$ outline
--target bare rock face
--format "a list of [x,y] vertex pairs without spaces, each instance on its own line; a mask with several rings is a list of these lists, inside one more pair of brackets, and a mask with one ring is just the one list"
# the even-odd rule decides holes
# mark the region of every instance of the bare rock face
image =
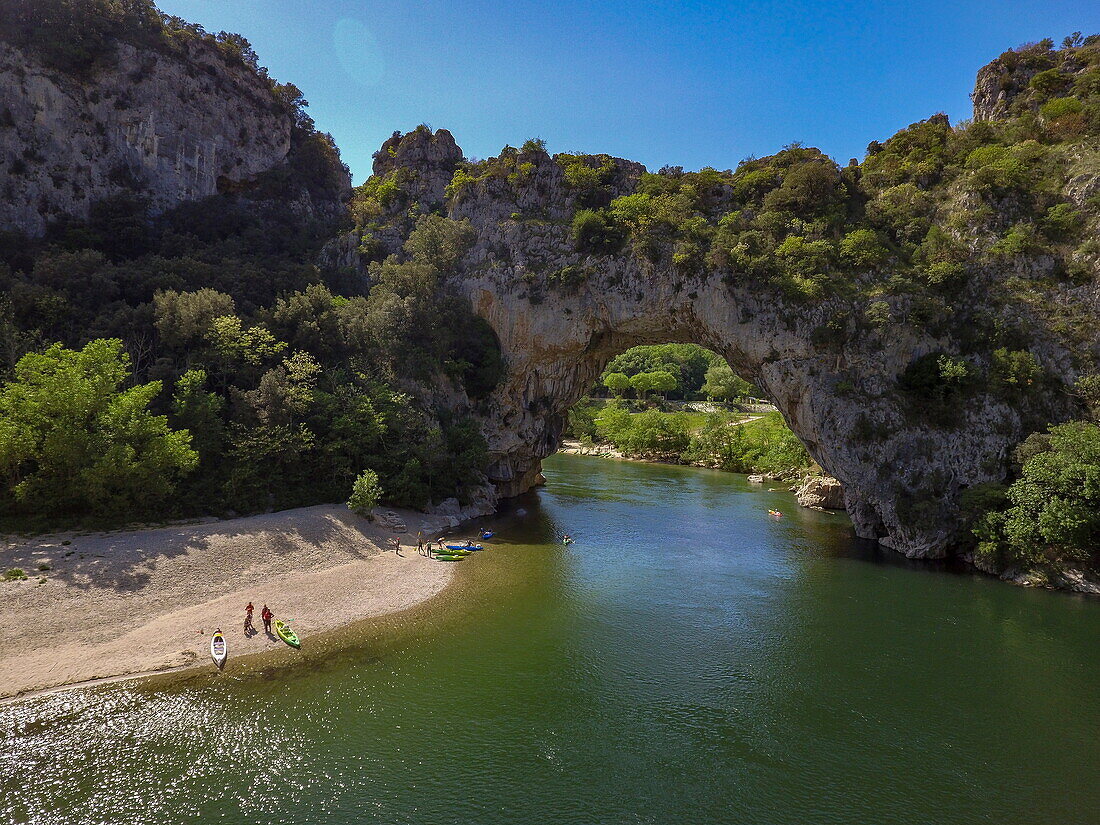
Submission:
[[840,510],[845,509],[844,492],[842,485],[836,479],[829,477],[807,477],[800,486],[796,493],[796,500],[800,506],[817,509]]
[[47,68],[30,55],[0,41],[0,226],[32,236],[42,235],[49,220],[63,216],[86,218],[94,202],[123,193],[145,196],[156,213],[179,203],[234,189],[283,162],[291,148],[292,117],[275,103],[266,82],[245,66],[228,65],[213,46],[198,40],[186,44],[181,55],[141,49],[119,42],[113,66],[82,82]]

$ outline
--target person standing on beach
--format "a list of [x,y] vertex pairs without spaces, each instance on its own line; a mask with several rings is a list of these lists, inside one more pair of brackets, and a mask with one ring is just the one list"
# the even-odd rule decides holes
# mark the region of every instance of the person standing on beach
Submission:
[[261,612],[261,617],[266,631],[269,635],[271,632],[271,625],[274,614],[272,612],[265,603]]
[[244,631],[247,635],[255,632],[252,619],[254,608],[253,604],[250,601],[246,606],[246,616],[244,622]]

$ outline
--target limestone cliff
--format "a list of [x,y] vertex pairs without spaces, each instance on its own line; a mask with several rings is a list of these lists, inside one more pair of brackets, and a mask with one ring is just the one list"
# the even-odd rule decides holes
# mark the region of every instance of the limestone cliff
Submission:
[[47,66],[35,55],[0,40],[0,226],[32,236],[41,235],[50,221],[62,217],[87,218],[92,204],[120,194],[144,196],[155,214],[184,201],[198,199],[222,192],[246,190],[260,175],[283,165],[291,154],[296,123],[293,112],[274,98],[270,82],[249,66],[227,61],[216,47],[203,39],[182,40],[173,50],[155,50],[120,41],[113,44],[113,60],[90,76],[78,78]]

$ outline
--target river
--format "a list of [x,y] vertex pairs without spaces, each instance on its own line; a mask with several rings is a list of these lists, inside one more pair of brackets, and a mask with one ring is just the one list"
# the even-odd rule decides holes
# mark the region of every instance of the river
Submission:
[[911,564],[852,538],[845,516],[798,509],[788,492],[767,492],[738,474],[557,455],[546,462],[547,487],[515,502],[492,523],[498,532],[489,550],[460,563],[457,581],[437,602],[379,622],[352,647],[292,670],[270,670],[252,678],[208,677],[163,688],[131,683],[45,696],[0,708],[0,822],[55,823],[514,823],[999,823],[1097,823],[1100,813],[1100,600],[1012,587],[980,576]]

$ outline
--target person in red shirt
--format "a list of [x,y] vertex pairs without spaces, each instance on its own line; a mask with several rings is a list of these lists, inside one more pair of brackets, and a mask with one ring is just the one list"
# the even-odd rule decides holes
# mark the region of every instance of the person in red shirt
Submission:
[[263,621],[266,632],[270,633],[272,621],[274,614],[265,603],[260,614]]
[[246,607],[246,616],[244,622],[244,631],[247,636],[255,632],[252,619],[254,608],[253,604],[249,602]]

